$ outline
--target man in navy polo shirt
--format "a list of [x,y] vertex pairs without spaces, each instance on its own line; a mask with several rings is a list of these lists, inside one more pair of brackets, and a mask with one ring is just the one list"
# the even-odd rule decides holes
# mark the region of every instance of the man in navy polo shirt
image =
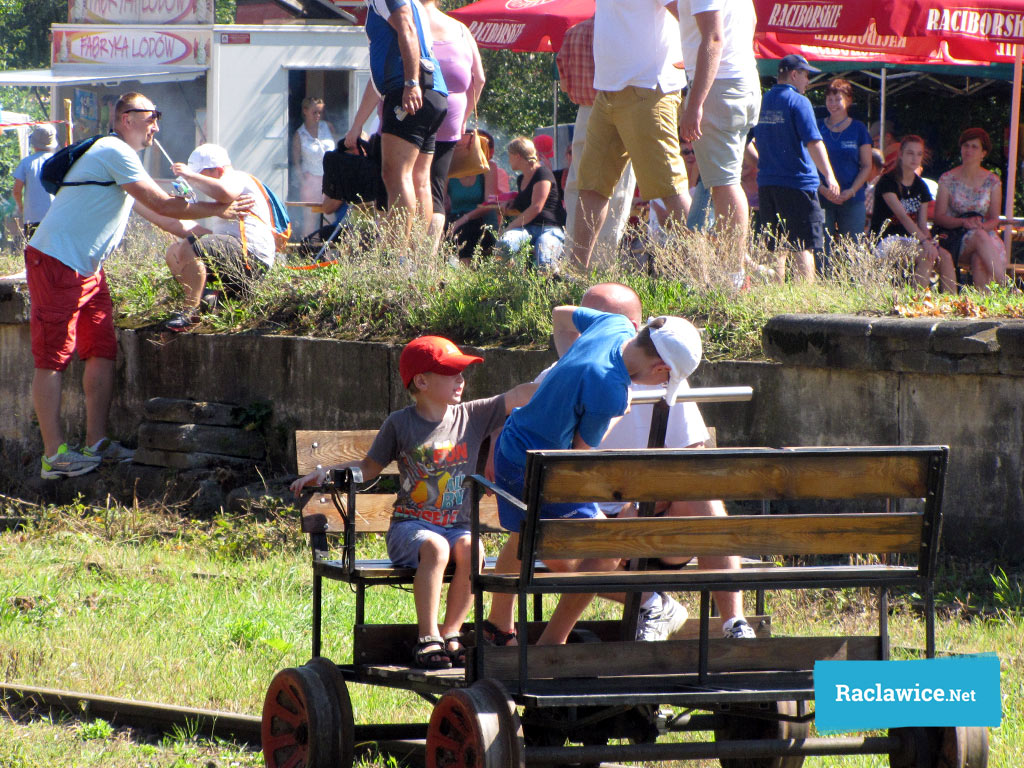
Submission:
[[374,86],[383,98],[381,131],[382,174],[393,216],[404,228],[403,253],[409,239],[413,222],[417,217],[428,224],[433,210],[429,176],[437,131],[447,113],[447,90],[439,64],[432,51],[433,44],[429,22],[419,0],[367,0],[368,11],[366,29],[369,42],[371,75]]
[[759,121],[754,130],[754,138],[759,155],[758,182],[761,221],[769,228],[768,247],[776,253],[778,279],[782,282],[785,277],[787,255],[791,251],[795,252],[794,278],[812,281],[814,277],[814,251],[820,251],[824,244],[824,214],[817,197],[820,173],[825,185],[836,196],[840,190],[825,149],[810,102],[804,95],[811,74],[821,73],[802,56],[791,54],[780,60],[776,85],[765,94],[762,100]]

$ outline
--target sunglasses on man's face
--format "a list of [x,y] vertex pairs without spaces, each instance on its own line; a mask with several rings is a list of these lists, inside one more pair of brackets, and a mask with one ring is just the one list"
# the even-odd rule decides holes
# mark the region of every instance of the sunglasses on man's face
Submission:
[[151,113],[151,116],[147,120],[147,122],[157,122],[162,116],[162,112],[156,109],[149,109],[134,108],[125,110],[125,113]]

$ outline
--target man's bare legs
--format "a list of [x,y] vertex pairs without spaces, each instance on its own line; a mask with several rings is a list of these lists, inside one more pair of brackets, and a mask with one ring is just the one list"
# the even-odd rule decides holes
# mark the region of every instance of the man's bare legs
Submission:
[[813,254],[810,250],[792,251],[776,251],[776,279],[781,283],[785,281],[787,260],[789,256],[793,256],[793,275],[794,281],[804,281],[812,283],[815,281],[815,270]]
[[[577,205],[572,247],[572,263],[575,269],[582,271],[589,269],[589,264],[598,235],[607,215],[609,199],[596,191],[580,189]],[[658,212],[659,224],[663,229],[672,226],[672,220],[685,221],[689,208],[690,200],[688,192],[662,198],[665,208],[664,212]]]
[[716,227],[720,233],[730,238],[734,238],[738,247],[733,271],[743,271],[748,255],[749,218],[749,208],[747,198],[740,185],[712,186],[711,195],[716,214]]
[[387,191],[389,206],[389,220],[393,222],[402,239],[399,245],[399,252],[403,254],[407,251],[414,221],[420,217],[427,223],[432,212],[429,183],[429,172],[432,155],[422,153],[415,144],[390,134],[383,134],[381,141],[382,163],[382,176]]
[[[92,357],[85,361],[83,384],[86,406],[86,444],[91,446],[106,436],[107,422],[113,391],[115,362],[104,358]],[[60,420],[62,372],[45,369],[35,369],[32,384],[32,396],[46,456],[53,456],[64,441]]]
[[184,291],[187,306],[194,309],[199,307],[203,288],[206,284],[207,274],[206,266],[197,256],[191,243],[187,240],[181,240],[169,247],[165,255],[165,260],[173,276],[179,283]]

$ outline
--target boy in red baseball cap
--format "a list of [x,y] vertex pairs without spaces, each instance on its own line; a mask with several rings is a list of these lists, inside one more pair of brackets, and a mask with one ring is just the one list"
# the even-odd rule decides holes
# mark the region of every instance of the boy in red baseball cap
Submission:
[[[360,468],[365,482],[373,481],[392,460],[399,464],[400,486],[386,539],[389,556],[396,566],[417,568],[413,589],[419,634],[413,664],[426,669],[441,669],[465,665],[465,652],[459,632],[472,604],[470,576],[471,548],[469,525],[470,496],[463,487],[463,478],[475,468],[481,443],[492,432],[499,428],[513,408],[526,404],[537,385],[525,383],[499,396],[461,403],[465,382],[462,371],[483,358],[462,353],[452,341],[438,336],[420,336],[407,344],[400,355],[399,367],[401,378],[415,404],[390,415],[381,427],[365,459],[319,469],[295,481],[290,488],[298,495],[305,485],[325,483],[327,469]],[[455,571],[449,587],[443,624],[437,623],[444,572],[450,560],[455,561]]]

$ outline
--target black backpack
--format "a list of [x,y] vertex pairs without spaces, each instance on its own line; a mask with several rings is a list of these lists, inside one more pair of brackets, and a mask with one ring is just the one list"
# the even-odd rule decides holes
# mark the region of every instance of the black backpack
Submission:
[[374,202],[380,210],[386,208],[387,195],[381,176],[381,164],[379,136],[373,136],[369,142],[359,139],[359,154],[352,154],[345,151],[344,147],[327,152],[323,159],[323,176],[322,191],[328,197],[348,203]]
[[62,186],[79,186],[86,185],[109,186],[114,185],[116,181],[88,181],[68,182],[64,181],[65,176],[77,160],[88,151],[97,140],[104,136],[96,135],[71,144],[55,152],[51,157],[44,161],[40,174],[40,182],[45,191],[50,194],[55,195]]

